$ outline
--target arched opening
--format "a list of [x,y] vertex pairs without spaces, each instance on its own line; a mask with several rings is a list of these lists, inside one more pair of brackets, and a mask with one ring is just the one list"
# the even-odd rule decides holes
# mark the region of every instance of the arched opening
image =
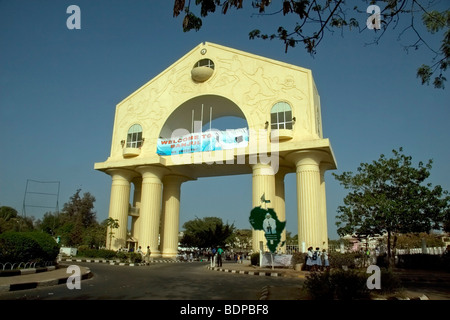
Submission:
[[228,99],[217,95],[204,95],[193,98],[187,101],[182,104],[169,116],[161,130],[159,136],[157,153],[160,155],[169,155],[202,151],[210,151],[231,148],[239,148],[248,144],[248,123],[242,111],[235,103]]
[[170,138],[175,130],[183,129],[191,133],[196,132],[200,128],[195,124],[199,121],[201,130],[205,131],[210,128],[219,130],[234,129],[248,127],[247,121],[242,111],[235,103],[228,99],[217,95],[204,95],[190,99],[179,106],[167,119],[161,130],[159,138]]

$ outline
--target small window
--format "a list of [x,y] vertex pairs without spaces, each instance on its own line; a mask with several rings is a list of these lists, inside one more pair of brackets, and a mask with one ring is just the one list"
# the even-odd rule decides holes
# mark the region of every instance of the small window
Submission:
[[278,102],[272,107],[271,114],[271,129],[287,129],[292,130],[292,110],[289,104],[285,102]]
[[142,145],[143,140],[142,137],[142,128],[139,124],[135,124],[128,130],[126,147],[129,148],[140,148]]
[[208,59],[201,59],[196,63],[194,67],[208,67],[212,69],[214,69],[214,62],[212,60]]

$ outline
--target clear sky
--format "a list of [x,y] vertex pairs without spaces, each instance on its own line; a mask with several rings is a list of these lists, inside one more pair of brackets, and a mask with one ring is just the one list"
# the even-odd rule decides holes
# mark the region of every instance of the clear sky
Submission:
[[[244,1],[245,10],[232,10],[225,16],[217,13],[204,19],[201,31],[182,33],[182,17],[172,18],[173,0],[88,0],[59,1],[0,0],[0,206],[12,206],[21,213],[24,199],[27,205],[56,206],[56,197],[24,193],[28,180],[59,181],[59,209],[80,188],[96,197],[95,208],[99,222],[108,217],[111,177],[94,169],[94,162],[104,162],[109,155],[115,109],[118,103],[203,41],[211,42],[311,69],[321,98],[324,137],[330,139],[338,165],[336,172],[355,171],[360,163],[378,159],[380,154],[391,155],[391,150],[403,147],[405,153],[412,156],[414,162],[434,160],[430,182],[450,191],[449,149],[450,91],[422,85],[415,75],[417,67],[432,60],[433,55],[424,48],[406,52],[402,46],[416,41],[410,30],[397,40],[401,25],[394,31],[385,34],[378,45],[365,45],[373,41],[375,31],[327,33],[314,58],[300,46],[285,53],[281,41],[248,40],[248,32],[256,28],[269,33],[287,22],[282,16],[253,17],[249,1]],[[217,216],[239,228],[250,228],[248,221],[251,208],[251,175],[203,179],[182,184],[181,224],[196,217]],[[325,176],[327,185],[328,230],[330,239],[337,239],[335,220],[337,208],[347,193],[328,171]],[[295,174],[286,176],[286,200],[287,230],[297,235]],[[81,10],[81,30],[69,30],[66,25],[68,5],[77,4]],[[30,184],[34,192],[57,193],[57,184]],[[40,219],[48,209],[27,207],[26,214]],[[448,8],[448,1],[437,1],[438,8]],[[440,38],[429,42],[438,48]],[[362,14],[361,24],[369,16]],[[365,1],[355,1],[363,8]]]

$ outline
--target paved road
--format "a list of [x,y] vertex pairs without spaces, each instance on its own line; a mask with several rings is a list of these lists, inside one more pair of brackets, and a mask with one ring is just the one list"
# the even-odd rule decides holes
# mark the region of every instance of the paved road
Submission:
[[10,292],[0,294],[0,300],[132,300],[259,300],[264,287],[268,285],[300,285],[302,280],[297,279],[224,273],[205,269],[208,264],[197,262],[193,263],[179,263],[153,264],[149,266],[129,267],[95,263],[76,263],[90,268],[93,278],[81,281],[81,289],[75,289],[69,290],[65,284],[55,286]]

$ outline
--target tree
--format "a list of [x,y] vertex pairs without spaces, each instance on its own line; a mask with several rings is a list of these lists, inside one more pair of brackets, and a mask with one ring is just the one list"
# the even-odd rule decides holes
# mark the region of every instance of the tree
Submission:
[[[295,20],[295,24],[288,27],[281,26],[272,34],[262,33],[258,28],[249,32],[249,39],[280,40],[283,44],[286,50],[301,43],[310,54],[315,54],[319,45],[324,38],[326,33],[332,33],[338,29],[342,34],[345,28],[362,32],[367,29],[376,29],[374,43],[378,43],[387,30],[399,30],[399,39],[411,33],[415,39],[409,44],[404,46],[405,50],[416,49],[422,46],[428,48],[433,56],[432,65],[424,64],[417,69],[417,75],[421,80],[423,84],[428,84],[434,74],[433,84],[435,88],[444,88],[444,83],[446,79],[443,74],[449,65],[450,57],[450,10],[446,9],[442,11],[431,10],[435,5],[434,1],[420,0],[382,0],[374,1],[368,0],[363,2],[364,8],[356,6],[362,2],[347,2],[343,0],[285,0],[279,1],[263,0],[251,1],[252,8],[257,11],[256,15],[265,16],[281,15],[287,24]],[[219,6],[223,14],[227,14],[230,8],[243,9],[243,0],[195,0],[195,6],[200,6],[200,17],[191,10],[191,1],[179,0],[174,0],[173,16],[177,17],[184,11],[182,25],[185,32],[202,28],[202,18],[214,13]],[[428,32],[427,37],[433,37],[442,36],[440,49],[433,48],[417,24],[417,19],[421,20]]]
[[62,211],[53,213],[49,212],[46,213],[41,221],[38,221],[38,228],[43,231],[53,236],[60,236],[62,244],[68,246],[77,246],[82,244],[93,245],[98,245],[98,241],[93,239],[92,235],[99,227],[94,209],[95,197],[88,192],[85,193],[80,197],[81,189],[77,189],[75,193],[70,198],[68,202],[64,204]]
[[5,219],[3,220],[7,221],[11,219],[19,217],[18,216],[17,210],[14,209],[14,208],[6,206],[2,206],[1,208],[0,206],[0,219]]
[[[412,157],[404,155],[402,148],[393,151],[393,158],[387,158],[382,154],[378,160],[371,163],[362,163],[357,169],[358,173],[347,172],[332,175],[346,188],[352,191],[344,199],[344,206],[338,206],[338,235],[354,234],[358,237],[372,236],[376,234],[387,234],[388,257],[391,258],[391,248],[395,249],[398,234],[412,232],[429,232],[434,229],[438,230],[442,228],[445,217],[450,213],[450,198],[447,191],[443,190],[439,185],[434,187],[429,183],[424,185],[425,180],[429,177],[432,166],[432,159],[427,164],[419,163],[417,168],[412,166]],[[394,237],[391,245],[392,236]]]
[[183,246],[192,247],[196,247],[202,249],[210,248],[219,246],[223,246],[232,241],[233,234],[235,229],[234,225],[224,224],[223,223],[222,219],[215,217],[206,217],[202,219],[197,218],[186,222],[183,226],[185,230],[184,234],[180,242]]
[[80,195],[81,189],[77,189],[75,193],[70,199],[70,201],[64,204],[62,211],[66,214],[73,220],[80,222],[84,228],[86,228],[97,222],[96,221],[96,215],[95,211],[93,211],[95,199],[89,192],[84,193],[82,198]]
[[109,249],[111,249],[112,238],[114,237],[114,231],[112,230],[119,228],[119,226],[118,219],[114,219],[110,217],[106,220],[106,225],[108,229],[109,227],[109,235],[110,239],[109,244]]
[[234,242],[233,247],[239,250],[240,251],[247,250],[251,248],[252,234],[252,230],[250,229],[239,229],[234,232]]
[[8,231],[33,231],[34,227],[33,222],[34,218],[30,217],[24,217],[19,215],[16,209],[8,206],[2,206],[0,209],[0,233]]

